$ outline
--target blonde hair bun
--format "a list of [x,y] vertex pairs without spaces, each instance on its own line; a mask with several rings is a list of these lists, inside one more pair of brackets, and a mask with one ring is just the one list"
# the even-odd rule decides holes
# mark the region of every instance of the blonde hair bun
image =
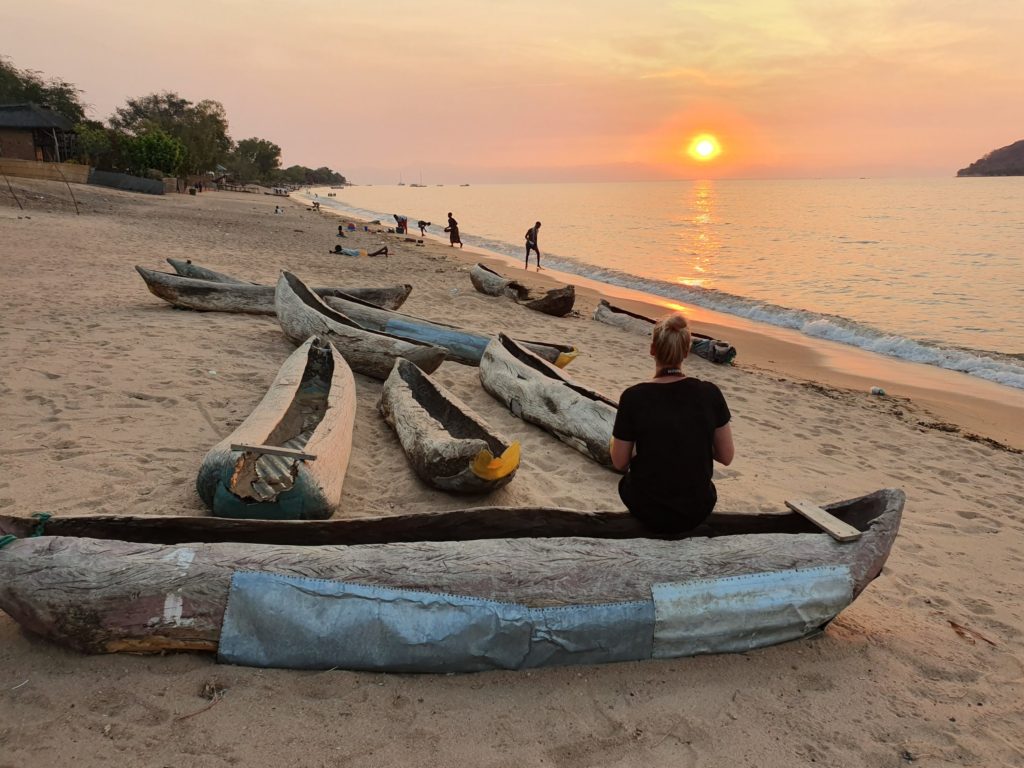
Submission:
[[660,319],[655,325],[652,334],[652,343],[655,357],[658,363],[667,366],[677,366],[686,358],[690,350],[691,336],[686,317],[680,313],[674,313]]

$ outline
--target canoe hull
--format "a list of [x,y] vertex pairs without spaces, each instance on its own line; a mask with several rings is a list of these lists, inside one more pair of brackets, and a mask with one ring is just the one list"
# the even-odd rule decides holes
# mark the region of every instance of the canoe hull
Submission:
[[[655,324],[655,320],[611,305],[607,300],[602,299],[595,309],[593,319],[606,324],[615,326],[631,332],[649,337]],[[714,363],[729,363],[736,357],[737,351],[730,343],[696,333],[691,333],[691,352]]]
[[[168,258],[168,262],[181,277],[235,286],[255,286],[262,290],[255,292],[244,290],[241,295],[252,297],[251,302],[255,308],[246,311],[259,314],[275,314],[274,305],[274,295],[275,287],[251,283],[197,265],[190,261]],[[352,296],[383,309],[396,310],[404,303],[413,288],[409,283],[394,286],[333,288],[323,287],[312,287],[313,291],[322,297],[345,296]],[[204,309],[200,306],[188,306],[182,308]]]
[[398,359],[384,384],[378,407],[385,420],[395,432],[413,469],[422,480],[437,489],[453,493],[476,494],[490,493],[512,481],[519,464],[519,446],[496,432],[462,401],[407,360]]
[[429,373],[435,370],[445,360],[446,352],[443,348],[424,343],[416,342],[361,328],[348,318],[327,305],[295,276],[283,271],[278,283],[275,296],[275,304],[278,321],[285,335],[299,344],[312,335],[329,341],[338,349],[353,371],[382,380],[388,376],[396,358],[402,357],[410,360]]
[[480,364],[480,377],[483,387],[517,416],[546,430],[568,445],[605,466],[611,467],[610,445],[617,408],[612,400],[572,382],[565,374],[540,360],[512,340],[501,334],[488,345]]
[[532,310],[558,317],[564,316],[573,310],[575,298],[575,287],[570,285],[550,290],[539,296],[536,291],[530,289],[517,281],[502,276],[478,262],[470,271],[470,279],[477,292],[492,296],[506,296]]
[[[350,456],[355,414],[355,383],[351,371],[342,356],[330,345],[316,348],[314,339],[309,338],[286,360],[266,395],[244,422],[206,454],[200,467],[196,483],[197,492],[215,516],[234,518],[288,520],[326,519],[332,516],[340,503],[344,479]],[[330,368],[327,392],[322,397],[323,415],[301,450],[316,458],[308,460],[260,455],[253,452],[233,450],[232,444],[261,445],[279,442],[273,436],[293,427],[287,421],[301,421],[302,415],[294,405],[304,385],[303,375],[314,356],[322,358],[311,362]],[[257,484],[249,484],[257,471],[271,476],[290,478],[289,487],[273,493]]]
[[192,650],[218,651],[222,660],[264,666],[442,672],[684,656],[700,653],[749,650],[816,632],[847,605],[880,573],[898,530],[905,496],[899,491],[888,490],[827,507],[837,517],[852,507],[871,508],[871,516],[857,542],[839,543],[825,533],[761,534],[680,540],[557,538],[306,547],[228,543],[167,545],[49,536],[16,540],[0,551],[0,607],[32,632],[85,652]]

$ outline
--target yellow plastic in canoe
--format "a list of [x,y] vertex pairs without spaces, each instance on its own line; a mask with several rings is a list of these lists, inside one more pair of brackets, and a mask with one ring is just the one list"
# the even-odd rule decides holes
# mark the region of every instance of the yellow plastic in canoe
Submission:
[[514,441],[498,459],[487,449],[482,450],[475,459],[471,467],[472,472],[483,480],[497,480],[505,477],[516,471],[520,462],[520,441]]

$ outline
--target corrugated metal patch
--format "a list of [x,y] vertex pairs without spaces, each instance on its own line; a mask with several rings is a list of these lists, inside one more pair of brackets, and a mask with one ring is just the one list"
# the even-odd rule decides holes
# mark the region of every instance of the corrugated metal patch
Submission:
[[596,663],[650,658],[654,623],[654,604],[647,601],[540,609],[465,596],[420,592],[262,573],[236,572],[233,576],[219,647],[221,661],[254,666],[317,669],[334,667],[363,670],[429,672],[465,672],[499,668],[510,669],[557,664]]
[[677,584],[657,584],[652,587],[656,615],[653,654],[654,658],[668,658],[718,652],[740,652],[790,640],[806,635],[834,618],[852,599],[852,580],[848,566],[829,566],[702,580]]

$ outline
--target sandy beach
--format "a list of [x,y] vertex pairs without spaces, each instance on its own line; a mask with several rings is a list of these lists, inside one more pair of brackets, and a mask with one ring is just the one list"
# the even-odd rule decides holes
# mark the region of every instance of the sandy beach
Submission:
[[[744,654],[527,672],[432,676],[262,670],[217,665],[210,655],[83,656],[35,638],[0,612],[0,768],[51,766],[73,760],[78,766],[586,766],[1023,765],[1024,613],[1020,604],[1024,552],[1024,393],[951,374],[819,345],[814,350],[787,333],[695,312],[694,329],[731,341],[740,352],[734,367],[690,358],[686,371],[719,384],[732,409],[737,458],[729,468],[715,467],[720,511],[780,511],[785,499],[843,500],[886,487],[901,487],[909,497],[900,534],[883,574],[819,637]],[[272,284],[283,267],[315,285],[414,284],[404,312],[485,332],[575,344],[582,352],[566,372],[610,397],[651,374],[645,339],[589,319],[600,296],[594,286],[580,286],[576,316],[553,318],[474,291],[467,273],[478,254],[361,228],[343,241],[334,236],[342,217],[310,211],[297,199],[275,216],[276,197],[230,193],[152,197],[76,185],[78,216],[63,184],[11,179],[25,211],[0,190],[0,281],[2,513],[205,515],[193,483],[202,455],[250,414],[293,347],[270,317],[176,311],[148,292],[132,266],[166,269],[165,257],[186,258],[247,280]],[[514,482],[486,498],[492,505],[619,509],[615,475],[505,410],[481,388],[476,369],[446,361],[435,376],[497,428],[522,441],[522,465]],[[466,500],[430,489],[417,479],[376,407],[381,383],[357,375],[358,401],[353,448],[340,514],[356,516],[462,508]],[[336,244],[371,250],[387,244],[389,258],[355,259],[327,253]],[[535,285],[561,282],[555,273],[528,273],[494,259],[495,268]],[[637,296],[620,296],[639,311],[661,312]],[[885,386],[887,397],[868,395],[873,385]],[[210,685],[225,690],[210,705]]]

